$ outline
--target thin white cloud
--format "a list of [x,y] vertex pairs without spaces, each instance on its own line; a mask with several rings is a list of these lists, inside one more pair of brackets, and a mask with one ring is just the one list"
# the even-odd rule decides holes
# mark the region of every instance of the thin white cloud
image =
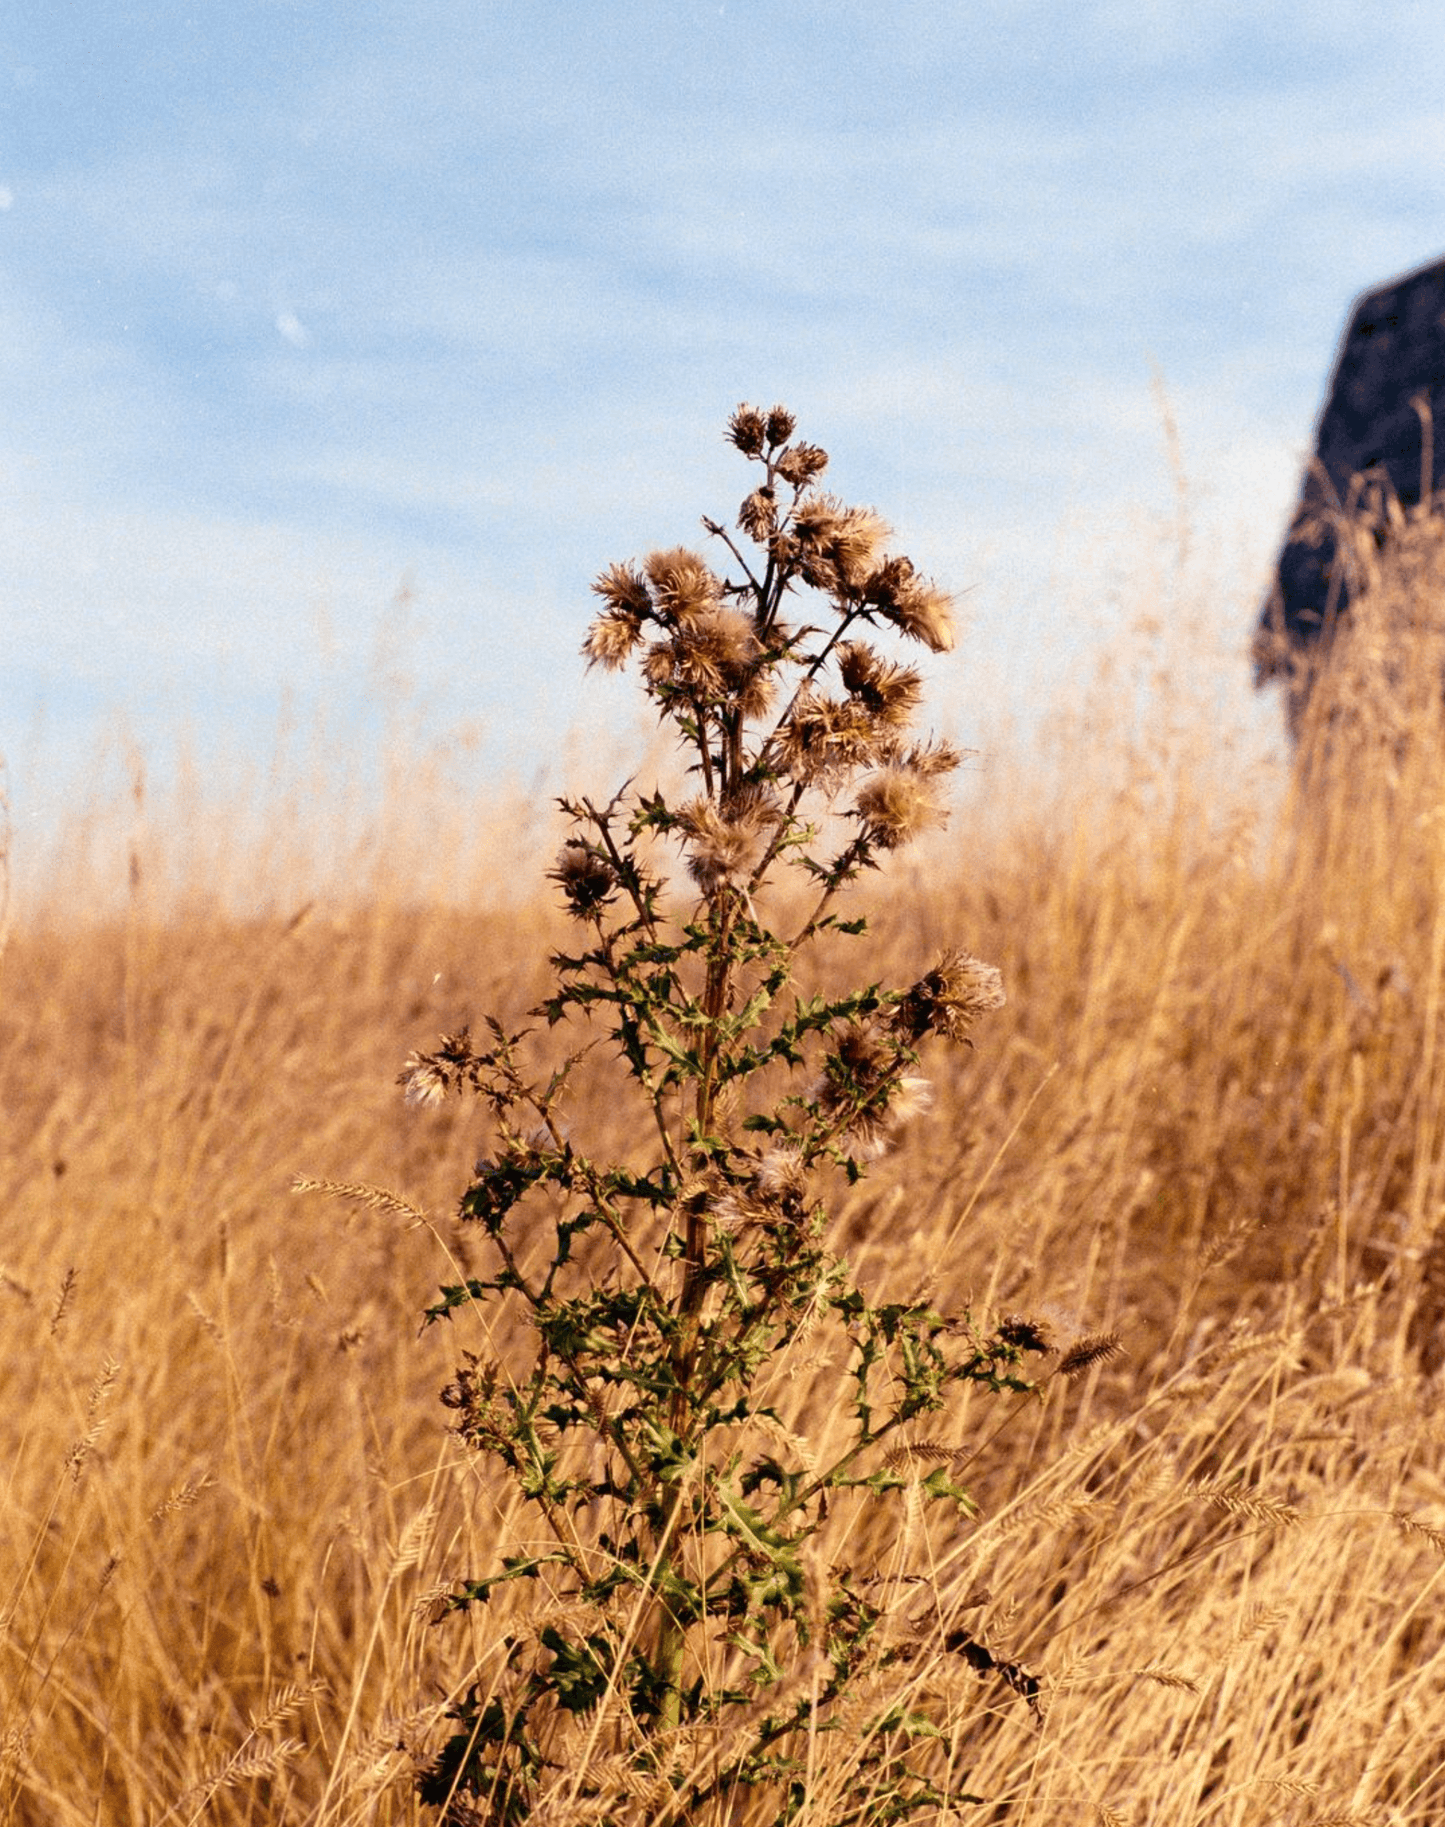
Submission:
[[275,327],[281,338],[293,347],[300,349],[306,348],[311,343],[311,335],[307,328],[292,310],[283,310],[276,315]]

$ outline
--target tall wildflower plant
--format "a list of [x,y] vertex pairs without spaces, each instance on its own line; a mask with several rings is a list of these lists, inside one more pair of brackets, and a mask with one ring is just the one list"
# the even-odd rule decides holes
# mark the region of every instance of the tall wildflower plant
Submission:
[[[414,1103],[476,1093],[489,1109],[491,1140],[459,1208],[489,1245],[489,1272],[445,1289],[430,1322],[482,1308],[489,1351],[466,1352],[443,1396],[460,1439],[504,1471],[529,1522],[444,1597],[437,1618],[501,1606],[497,1645],[459,1685],[450,1737],[420,1782],[449,1823],[688,1821],[798,1817],[819,1759],[851,1758],[848,1821],[898,1821],[962,1798],[936,1724],[903,1675],[919,1645],[888,1625],[884,1595],[826,1555],[823,1533],[841,1493],[900,1494],[970,1513],[945,1415],[962,1385],[1022,1391],[1026,1353],[1047,1349],[1034,1326],[871,1299],[830,1245],[826,1187],[859,1178],[928,1095],[919,1056],[931,1042],[958,1044],[1005,996],[997,970],[953,949],[907,986],[808,992],[800,964],[822,935],[865,935],[864,919],[843,917],[846,889],[945,816],[944,784],[960,760],[950,744],[914,735],[922,678],[875,643],[896,636],[942,654],[955,643],[951,600],[897,553],[878,514],[822,492],[825,451],[796,437],[792,414],[742,406],[727,435],[758,472],[732,529],[704,520],[720,562],[679,546],[604,571],[584,655],[608,671],[632,667],[680,749],[684,789],[561,802],[573,826],[551,873],[577,941],[551,959],[555,988],[523,1032],[461,1033],[408,1060],[402,1079]],[[594,1158],[568,1118],[580,1078],[609,1073],[637,1113],[639,1142],[624,1160]],[[834,1341],[825,1411],[847,1419],[823,1452],[790,1430],[773,1403],[820,1333]],[[997,1671],[1032,1703],[1032,1679],[958,1631],[943,1646],[978,1672]]]

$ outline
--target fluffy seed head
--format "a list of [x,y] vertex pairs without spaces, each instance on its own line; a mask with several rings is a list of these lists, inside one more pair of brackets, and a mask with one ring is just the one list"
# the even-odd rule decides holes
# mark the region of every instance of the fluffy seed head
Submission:
[[929,1080],[920,1076],[905,1076],[899,1080],[888,1102],[887,1113],[891,1129],[897,1131],[914,1118],[931,1108],[933,1101],[933,1088]]
[[963,757],[962,752],[948,740],[937,739],[926,742],[910,745],[898,752],[896,759],[899,765],[929,778],[938,778],[956,771],[960,767]]
[[775,695],[774,680],[763,666],[754,666],[744,673],[733,688],[733,701],[745,722],[752,722],[764,716],[772,706]]
[[923,643],[936,652],[950,651],[956,643],[952,597],[918,574],[909,559],[900,555],[891,557],[873,569],[861,585],[860,594],[866,604],[876,609],[906,635]]
[[765,544],[777,528],[777,508],[775,492],[771,486],[763,486],[750,493],[742,504],[738,517],[738,524],[742,531],[757,544]]
[[762,454],[766,433],[766,420],[764,414],[754,407],[743,404],[736,409],[729,419],[727,437],[746,457],[755,458]]
[[877,1159],[897,1143],[906,1124],[931,1106],[933,1089],[926,1079],[914,1076],[894,1077],[899,1057],[894,1043],[879,1029],[854,1022],[839,1035],[835,1052],[825,1061],[823,1081],[814,1089],[814,1100],[827,1116],[846,1118],[842,1133],[852,1151],[865,1159]]
[[787,1210],[800,1209],[807,1190],[807,1175],[798,1147],[789,1143],[774,1143],[759,1158],[755,1178],[760,1194]]
[[907,555],[897,554],[887,558],[875,568],[864,582],[860,594],[864,604],[886,609],[891,608],[898,594],[915,577],[915,568]]
[[800,571],[805,581],[817,588],[830,591],[858,591],[875,569],[880,550],[891,529],[871,507],[847,507],[830,496],[812,495],[800,502],[793,516],[793,533],[798,545]]
[[404,1063],[401,1078],[406,1104],[414,1106],[432,1106],[444,1101],[448,1088],[446,1076],[436,1061],[413,1051]]
[[887,731],[868,709],[854,700],[835,700],[807,688],[799,693],[786,723],[779,729],[775,746],[780,770],[797,784],[829,783],[859,767],[876,764],[887,751]]
[[751,617],[742,611],[732,608],[717,608],[700,617],[696,626],[696,639],[709,645],[719,667],[731,671],[749,666],[759,655],[761,650]]
[[761,859],[778,815],[772,800],[760,795],[724,816],[710,800],[698,799],[681,809],[678,822],[684,833],[688,872],[704,893],[711,895],[725,887],[743,884]]
[[745,716],[760,714],[770,700],[771,686],[759,664],[762,651],[750,617],[735,609],[712,606],[690,618],[669,640],[653,645],[644,662],[644,674],[653,686],[668,686],[699,700],[717,701],[729,697],[740,701]]
[[803,441],[780,452],[775,462],[776,474],[800,490],[824,472],[828,463],[828,452],[817,446]]
[[866,1100],[877,1092],[885,1075],[895,1062],[896,1054],[875,1029],[861,1022],[849,1022],[837,1036],[834,1051],[826,1057],[822,1082],[815,1090],[815,1098],[825,1111],[834,1113]]
[[924,579],[914,576],[895,596],[891,609],[885,611],[903,632],[938,653],[952,651],[956,638],[952,598],[947,593]]
[[569,840],[559,853],[555,867],[548,875],[562,887],[569,913],[578,918],[590,918],[611,900],[619,885],[615,871],[609,860],[579,840]]
[[631,565],[614,563],[601,573],[591,587],[594,593],[602,597],[611,610],[641,619],[651,614],[652,604],[646,581],[641,572]]
[[652,587],[658,612],[671,623],[683,623],[716,607],[720,591],[719,581],[699,555],[682,546],[654,552],[645,560],[645,573]]
[[910,1043],[932,1033],[953,1041],[966,1041],[970,1029],[979,1016],[1004,1006],[1006,999],[1000,971],[965,953],[950,950],[932,971],[915,983],[893,1014],[896,1027]]
[[901,847],[927,829],[945,824],[948,812],[931,787],[927,777],[909,767],[891,766],[883,769],[866,783],[859,795],[855,811],[871,839],[883,849],[893,850]]
[[890,728],[902,728],[911,722],[921,700],[922,680],[918,672],[888,661],[863,643],[851,642],[838,647],[837,654],[842,681],[850,694],[861,706]]
[[890,527],[872,508],[860,507],[845,509],[834,537],[834,559],[843,580],[852,590],[860,587],[872,569],[881,545],[889,537]]
[[606,611],[594,622],[584,641],[582,650],[590,665],[599,665],[609,672],[621,668],[642,639],[642,617],[630,610],[613,608]]
[[750,1175],[727,1186],[712,1202],[712,1216],[732,1229],[748,1224],[776,1225],[780,1220],[789,1225],[801,1224],[807,1216],[807,1173],[796,1145],[786,1142],[773,1145],[756,1159]]

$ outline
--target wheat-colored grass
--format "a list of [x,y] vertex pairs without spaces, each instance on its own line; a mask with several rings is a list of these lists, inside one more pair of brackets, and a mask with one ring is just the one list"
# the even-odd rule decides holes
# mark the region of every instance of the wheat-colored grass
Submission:
[[[1034,1403],[983,1400],[918,1434],[920,1465],[951,1455],[983,1506],[978,1522],[941,1531],[913,1505],[840,1507],[830,1548],[897,1602],[897,1629],[917,1640],[901,1674],[947,1723],[939,1756],[985,1802],[977,1818],[1029,1827],[1081,1823],[1436,1822],[1445,1817],[1445,1459],[1438,1374],[1445,1357],[1445,782],[1435,693],[1424,693],[1409,728],[1322,714],[1307,800],[1278,806],[1219,766],[1216,731],[1140,731],[1053,781],[995,754],[944,843],[881,902],[870,975],[901,982],[952,941],[1001,966],[1011,994],[900,1151],[837,1205],[837,1237],[874,1285],[1046,1318],[1062,1343],[1093,1337]],[[14,912],[0,983],[0,1177],[0,1817],[35,1827],[418,1821],[410,1783],[450,1693],[494,1669],[506,1607],[436,1624],[434,1599],[449,1577],[492,1568],[512,1522],[505,1490],[451,1441],[437,1395],[475,1319],[418,1334],[419,1309],[481,1246],[450,1219],[480,1128],[470,1108],[407,1110],[393,1082],[405,1052],[492,1010],[513,1018],[542,992],[550,911],[528,825],[407,804],[401,786],[339,872],[317,872],[300,814],[251,821],[261,912],[238,912],[247,863],[217,827],[235,808],[121,801]],[[823,1827],[854,1801],[845,1751],[814,1746],[805,1821]],[[812,1400],[806,1345],[777,1422],[823,1451],[834,1419]],[[573,1122],[607,1131],[616,1115],[601,1085]],[[966,1632],[974,1661],[942,1648],[946,1630]],[[540,888],[519,894],[515,854]],[[636,1789],[637,1820],[662,1805]]]

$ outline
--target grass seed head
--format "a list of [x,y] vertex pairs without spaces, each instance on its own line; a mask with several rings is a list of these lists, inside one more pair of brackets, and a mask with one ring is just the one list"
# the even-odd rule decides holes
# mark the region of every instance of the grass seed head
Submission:
[[1064,1354],[1056,1368],[1056,1373],[1066,1379],[1076,1378],[1097,1364],[1109,1361],[1124,1349],[1122,1341],[1117,1333],[1085,1335],[1074,1342]]

